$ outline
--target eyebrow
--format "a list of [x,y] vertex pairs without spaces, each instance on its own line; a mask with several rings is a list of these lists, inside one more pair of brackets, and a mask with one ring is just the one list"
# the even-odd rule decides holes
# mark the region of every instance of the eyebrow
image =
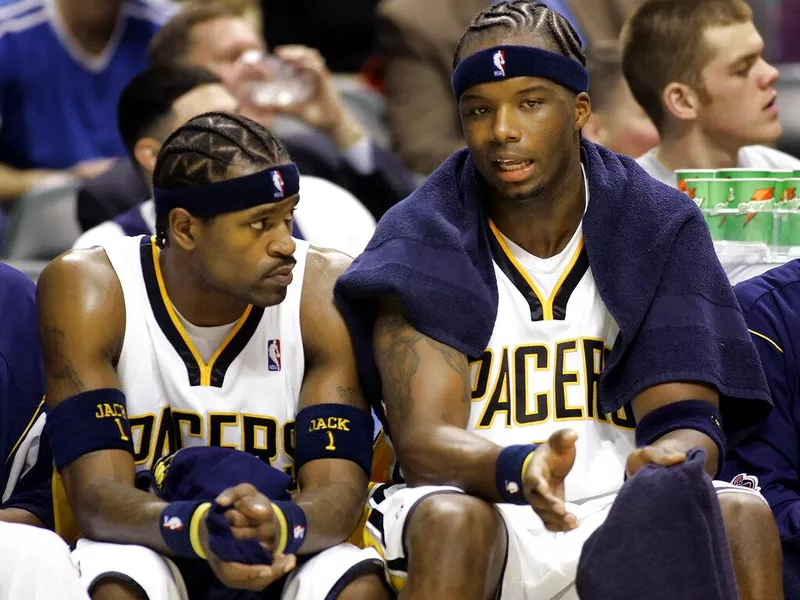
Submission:
[[738,57],[734,60],[730,62],[730,66],[735,66],[740,64],[740,63],[753,61],[758,59],[761,55],[763,51],[763,48],[746,54],[742,56]]

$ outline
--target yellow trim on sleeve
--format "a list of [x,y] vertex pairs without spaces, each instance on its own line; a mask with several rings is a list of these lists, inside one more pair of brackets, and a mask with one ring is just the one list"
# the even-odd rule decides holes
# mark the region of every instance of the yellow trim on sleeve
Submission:
[[43,406],[45,401],[45,396],[43,395],[33,415],[20,436],[6,458],[6,465],[13,458],[17,450],[28,434],[34,424],[42,413]]
[[198,556],[198,557],[207,561],[207,556],[202,546],[199,535],[200,531],[200,525],[212,506],[212,502],[207,502],[200,505],[194,512],[191,519],[189,531],[190,537],[190,541],[192,548]]
[[761,338],[773,345],[779,352],[783,354],[784,350],[774,341],[765,335],[751,329],[747,329],[751,334]]

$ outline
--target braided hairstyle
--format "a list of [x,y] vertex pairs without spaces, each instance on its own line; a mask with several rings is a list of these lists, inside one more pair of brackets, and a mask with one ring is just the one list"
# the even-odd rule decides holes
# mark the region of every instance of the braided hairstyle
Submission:
[[[172,133],[163,144],[158,156],[153,175],[153,185],[157,188],[168,189],[172,187],[188,185],[203,185],[258,172],[291,161],[288,152],[278,139],[260,124],[240,115],[218,112],[209,112],[195,117]],[[156,213],[156,236],[159,247],[165,247],[167,242],[168,214]]]
[[530,0],[507,0],[509,1],[494,4],[480,12],[472,21],[458,42],[454,53],[453,68],[457,66],[461,59],[461,52],[466,42],[470,37],[491,31],[506,39],[514,39],[528,36],[543,39],[550,43],[555,51],[586,66],[586,61],[580,38],[567,19],[544,4]]

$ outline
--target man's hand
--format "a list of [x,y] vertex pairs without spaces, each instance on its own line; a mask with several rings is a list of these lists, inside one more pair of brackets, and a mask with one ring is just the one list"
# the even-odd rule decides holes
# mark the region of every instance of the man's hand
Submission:
[[295,117],[316,128],[332,138],[339,147],[344,148],[351,146],[364,135],[364,131],[346,109],[334,84],[331,74],[319,52],[311,48],[298,45],[288,45],[276,48],[274,52],[280,59],[296,68],[300,72],[309,74],[315,83],[315,89],[312,96],[307,101],[293,105],[269,107],[276,112]]
[[572,430],[559,430],[536,449],[523,476],[523,489],[525,498],[542,520],[547,529],[553,531],[570,531],[578,526],[577,518],[566,510],[564,487],[564,480],[575,462],[577,433]]
[[[225,514],[235,539],[257,539],[265,549],[272,553],[276,546],[280,531],[269,500],[249,484],[242,484],[222,492],[215,501],[222,506],[231,507]],[[204,522],[200,531],[200,540],[213,572],[224,585],[231,588],[259,591],[281,578],[296,567],[296,558],[292,555],[274,555],[272,565],[252,565],[223,561],[209,549],[207,529]]]
[[664,466],[669,466],[682,463],[686,458],[685,452],[679,449],[674,441],[666,440],[659,440],[655,445],[647,446],[634,450],[628,457],[626,464],[626,473],[629,478],[637,473],[639,469],[648,464]]

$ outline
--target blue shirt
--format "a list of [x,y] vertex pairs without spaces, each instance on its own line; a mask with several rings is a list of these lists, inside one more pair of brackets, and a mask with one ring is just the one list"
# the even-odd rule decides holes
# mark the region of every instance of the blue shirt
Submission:
[[116,105],[122,90],[132,77],[147,67],[147,47],[157,28],[169,15],[168,5],[156,0],[124,0],[119,20],[106,49],[100,55],[90,56],[70,37],[53,0],[0,0],[0,162],[19,168],[64,169],[86,159],[126,155],[116,127]]
[[774,405],[774,411],[757,431],[729,453],[720,478],[747,487],[759,489],[772,508],[784,546],[800,552],[800,374],[797,354],[800,350],[800,260],[795,260],[736,286],[735,291],[761,360],[768,382]]
[[[28,277],[5,264],[0,263],[0,317],[2,321],[2,333],[0,337],[0,462],[0,495],[12,489],[10,496],[1,504],[0,508],[14,507],[24,509],[35,515],[47,526],[53,525],[51,492],[52,457],[46,440],[40,440],[39,446],[25,444],[43,410],[44,390],[44,369],[38,334],[35,298],[35,284]],[[33,463],[32,467],[20,471],[13,466],[20,461]],[[25,451],[27,457],[17,455]]]

